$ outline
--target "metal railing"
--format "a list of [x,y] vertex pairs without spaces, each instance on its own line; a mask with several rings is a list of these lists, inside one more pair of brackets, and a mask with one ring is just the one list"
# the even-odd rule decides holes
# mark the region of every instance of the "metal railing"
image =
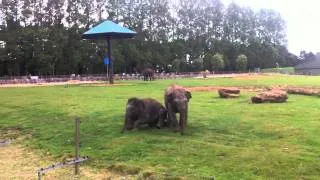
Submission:
[[[98,74],[78,75],[72,74],[70,75],[51,75],[29,76],[12,76],[0,77],[0,85],[3,84],[31,84],[42,83],[61,82],[65,82],[74,80],[75,81],[108,81],[107,74]],[[154,79],[181,79],[186,78],[203,77],[203,74],[200,72],[183,72],[181,73],[155,73],[154,75]],[[143,75],[138,73],[134,74],[127,74],[124,73],[120,74],[114,74],[114,80],[143,80]],[[233,71],[220,71],[222,72],[207,73],[207,76],[213,75],[217,75],[218,76],[224,74],[239,74],[239,72]]]
[[[30,78],[30,76],[18,76],[4,77],[0,78],[0,85],[3,84],[29,84],[42,83],[61,82],[65,82],[74,80],[81,81],[107,81],[107,74],[102,74],[80,75],[76,75],[72,74],[74,75],[57,75],[53,76],[51,75],[31,76],[34,78]],[[155,73],[154,78],[157,79],[171,79],[190,78],[200,76],[202,75],[200,73],[196,73],[192,72],[194,73],[178,73],[180,74],[174,73]],[[114,80],[143,80],[143,76],[140,74],[128,74],[122,73],[124,74],[114,74]]]

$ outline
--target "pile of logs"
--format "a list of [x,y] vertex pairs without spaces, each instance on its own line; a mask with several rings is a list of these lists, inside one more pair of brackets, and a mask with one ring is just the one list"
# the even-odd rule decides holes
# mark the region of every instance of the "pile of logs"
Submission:
[[320,96],[320,91],[318,90],[309,89],[303,88],[287,88],[286,90],[288,94],[296,94],[303,95],[316,96]]
[[[266,91],[260,93],[255,96],[251,97],[252,104],[253,103],[281,103],[286,102],[288,98],[288,94],[296,94],[312,96],[319,96],[320,98],[320,89],[304,88],[290,87],[284,88],[286,87],[277,87],[273,88],[269,88],[265,89]],[[218,90],[219,96],[222,98],[234,98],[239,97],[240,93],[240,89],[236,88],[221,88],[219,89]]]
[[235,98],[239,97],[240,93],[240,89],[236,88],[222,88],[218,90],[218,93],[221,98]]
[[285,91],[279,90],[273,90],[269,91],[263,92],[251,98],[252,103],[263,103],[267,102],[274,103],[279,103],[286,102],[286,101],[288,98],[287,93]]

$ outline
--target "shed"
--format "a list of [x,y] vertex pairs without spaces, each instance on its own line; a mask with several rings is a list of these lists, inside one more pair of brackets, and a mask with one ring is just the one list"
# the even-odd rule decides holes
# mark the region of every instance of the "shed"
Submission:
[[315,59],[295,66],[295,72],[296,74],[305,75],[320,75],[320,56],[317,56]]

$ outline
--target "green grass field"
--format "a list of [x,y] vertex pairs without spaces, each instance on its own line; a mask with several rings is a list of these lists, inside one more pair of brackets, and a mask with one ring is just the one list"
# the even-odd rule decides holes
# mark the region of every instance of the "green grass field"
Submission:
[[311,86],[320,87],[320,77],[292,76],[264,76],[257,78],[218,78],[208,79],[160,80],[151,82],[133,81],[120,82],[129,85],[109,87],[99,87],[88,85],[82,85],[46,87],[12,88],[0,88],[0,137],[5,135],[8,130],[17,130],[16,136],[25,136],[24,145],[33,148],[38,149],[60,160],[74,155],[74,116],[81,117],[81,154],[89,156],[91,160],[86,164],[93,167],[101,169],[108,168],[122,173],[152,175],[159,179],[181,178],[194,179],[213,178],[222,179],[320,179],[320,97],[289,95],[288,103],[278,104],[251,104],[249,98],[256,93],[244,91],[239,99],[220,99],[216,92],[193,92],[189,107],[189,117],[187,135],[183,136],[168,130],[153,129],[120,133],[123,122],[125,104],[129,97],[152,97],[162,102],[164,90],[171,82],[186,86],[265,86],[278,85]]

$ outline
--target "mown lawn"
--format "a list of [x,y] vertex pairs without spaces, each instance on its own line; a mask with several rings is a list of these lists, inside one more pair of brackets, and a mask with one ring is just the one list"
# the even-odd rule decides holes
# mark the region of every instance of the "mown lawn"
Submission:
[[87,85],[23,88],[0,88],[0,136],[9,130],[18,130],[20,136],[27,136],[24,145],[38,149],[55,157],[59,160],[74,155],[74,116],[81,117],[81,154],[89,156],[91,160],[86,164],[98,168],[107,168],[125,173],[151,175],[160,178],[173,178],[182,177],[190,179],[197,179],[214,177],[218,179],[320,179],[320,97],[313,97],[294,95],[289,95],[288,103],[278,104],[251,104],[249,100],[254,92],[243,92],[239,99],[219,99],[216,92],[193,92],[189,107],[189,117],[187,135],[183,136],[168,130],[162,130],[154,129],[129,132],[121,134],[120,130],[123,124],[124,111],[126,100],[130,97],[152,97],[163,102],[163,93],[166,86],[174,82],[186,86],[261,86],[279,85],[314,86],[320,87],[320,77],[288,76],[267,76],[256,78],[228,78],[173,80],[162,80],[150,82],[134,81],[121,82],[129,85],[109,87],[99,87]]

